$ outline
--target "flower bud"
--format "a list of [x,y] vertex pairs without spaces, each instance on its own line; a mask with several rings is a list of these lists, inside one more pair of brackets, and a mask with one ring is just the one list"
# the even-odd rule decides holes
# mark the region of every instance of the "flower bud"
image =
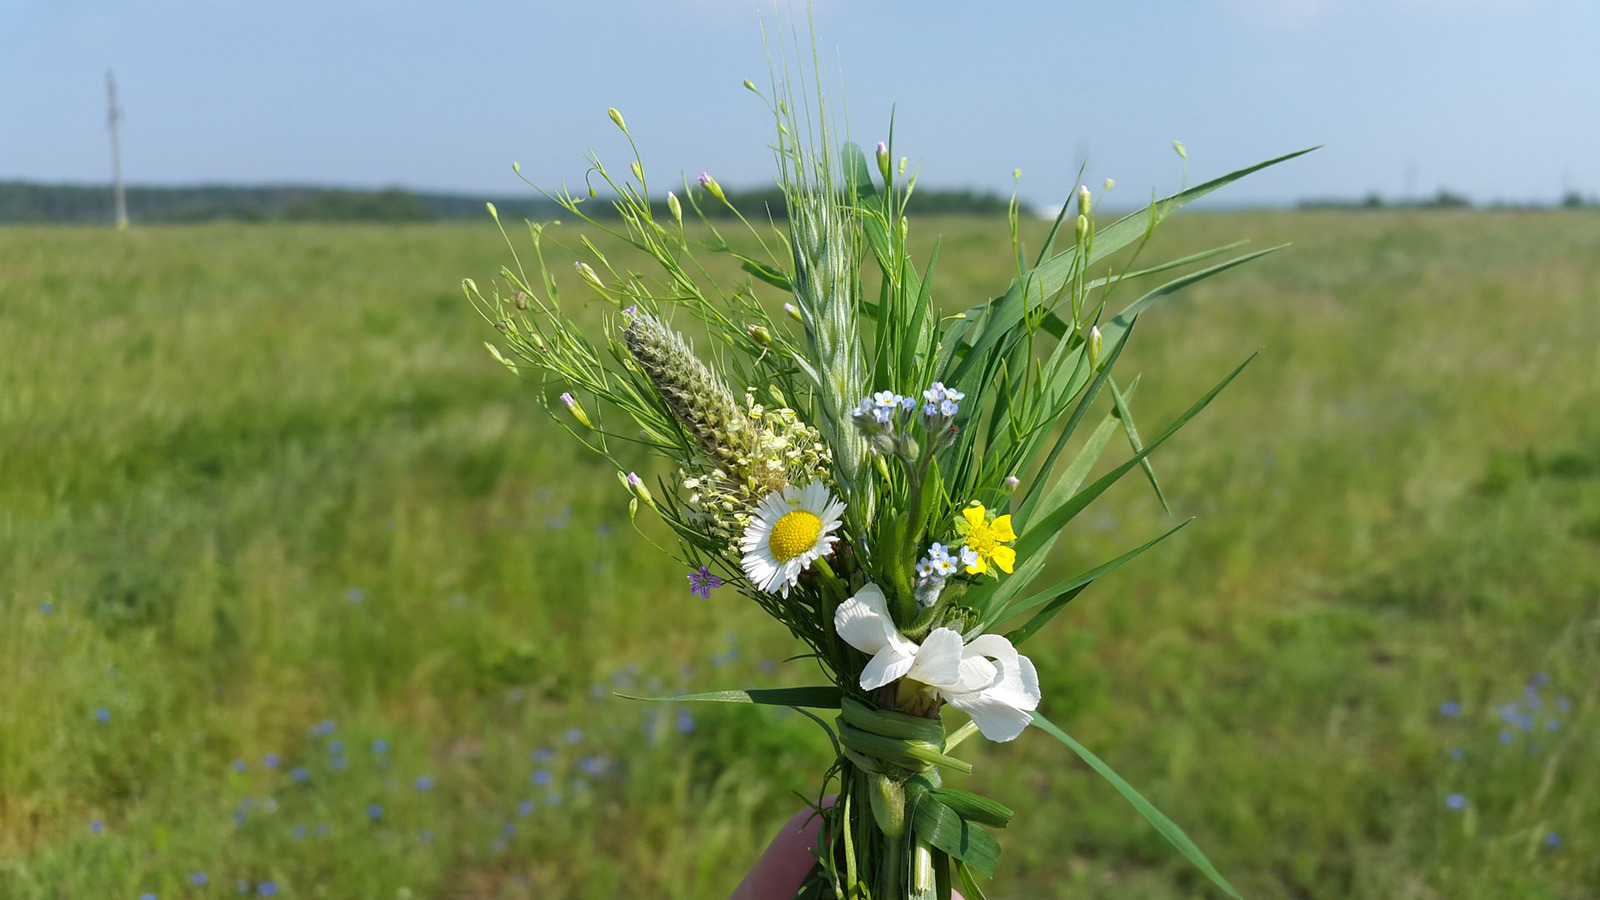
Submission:
[[643,181],[644,179],[644,175],[641,163],[637,159],[631,164],[630,168],[636,179]]
[[908,157],[902,156],[899,161],[898,166],[898,173],[902,175],[906,172],[908,165]]
[[880,172],[887,183],[891,173],[889,153],[885,142],[881,141],[877,143],[876,152],[876,159]]
[[603,291],[605,290],[605,286],[593,269],[586,263],[580,261],[573,264],[575,268],[583,279],[597,289]]
[[637,474],[629,471],[625,477],[619,473],[619,478],[627,490],[640,502],[653,509],[655,508],[654,500],[648,488]]
[[494,203],[489,202],[485,204],[488,212],[492,219],[498,222],[498,216],[497,209]]
[[514,305],[517,310],[522,311],[527,309],[527,293],[519,290],[515,298]]
[[788,303],[784,303],[783,308],[784,312],[797,321],[803,321],[802,316],[798,308],[794,304]]
[[757,92],[758,90],[755,84],[750,79],[746,79],[743,81],[743,85],[748,91]]
[[698,183],[710,193],[714,197],[720,201],[726,202],[726,198],[722,189],[716,180],[706,172],[702,171],[697,178]]
[[1077,196],[1079,215],[1088,216],[1091,210],[1091,195],[1089,190],[1086,185],[1080,185],[1077,192]]
[[484,345],[493,358],[513,373],[517,372],[517,367],[516,363],[506,358],[496,346],[488,342],[484,342]]
[[622,114],[616,108],[610,107],[607,111],[610,118],[619,128],[626,133],[627,129]]
[[898,220],[897,226],[899,237],[901,242],[904,243],[908,233],[908,220],[905,216]]
[[560,396],[560,400],[574,418],[585,427],[592,430],[593,426],[582,407],[570,393],[563,392]]
[[752,324],[747,326],[746,331],[755,342],[764,347],[770,347],[773,343],[770,331],[765,327],[759,324]]
[[1004,488],[1007,494],[1014,493],[1020,483],[1019,479],[1015,476],[1008,476],[1003,480]]
[[1103,188],[1103,193],[1108,192],[1114,188],[1115,184],[1114,179],[1108,177],[1105,180]]
[[1079,214],[1076,219],[1075,229],[1076,239],[1080,244],[1084,242],[1088,235],[1089,231],[1089,221],[1086,215]]
[[1097,367],[1100,358],[1102,346],[1102,338],[1101,333],[1097,326],[1092,326],[1089,335],[1087,343],[1089,363],[1092,370]]
[[675,221],[681,226],[682,222],[682,210],[680,202],[673,192],[669,191],[666,200],[668,208]]
[[1187,155],[1185,145],[1179,140],[1174,140],[1172,144],[1175,151],[1183,160],[1187,161]]

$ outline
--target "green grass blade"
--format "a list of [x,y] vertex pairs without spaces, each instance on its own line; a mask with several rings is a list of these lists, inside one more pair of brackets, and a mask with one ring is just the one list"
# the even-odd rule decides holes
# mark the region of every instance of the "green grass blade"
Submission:
[[1249,253],[1173,280],[1147,293],[1121,311],[1102,328],[1103,340],[1108,343],[1112,341],[1125,330],[1131,327],[1137,316],[1161,300],[1204,279],[1289,246],[1284,244]]
[[1033,714],[1033,723],[1065,744],[1081,759],[1115,787],[1162,835],[1218,887],[1231,897],[1240,900],[1240,895],[1185,833],[1097,756],[1035,710]]
[[[1115,412],[1129,441],[1132,450],[1137,453],[1143,450],[1142,442],[1124,396],[1118,389],[1114,381],[1110,381],[1109,385],[1115,408]],[[1171,515],[1171,510],[1158,481],[1149,458],[1141,459],[1140,465],[1165,513]]]
[[1194,520],[1190,519],[1182,522],[1155,538],[1101,565],[1031,596],[998,612],[985,623],[985,631],[993,623],[997,623],[1008,617],[1024,613],[1042,604],[1047,604],[1043,610],[1036,614],[1023,626],[1006,634],[1014,646],[1032,636],[1067,604],[1097,579],[1115,570],[1172,535]]
[[1000,849],[998,842],[984,830],[966,821],[932,794],[925,794],[917,802],[911,818],[913,831],[919,837],[963,863],[991,877],[999,857]]
[[806,707],[820,709],[838,709],[841,705],[842,692],[837,686],[810,686],[772,689],[734,690],[658,697],[646,697],[619,693],[615,695],[626,699],[657,702],[707,702],[746,703],[792,707]]

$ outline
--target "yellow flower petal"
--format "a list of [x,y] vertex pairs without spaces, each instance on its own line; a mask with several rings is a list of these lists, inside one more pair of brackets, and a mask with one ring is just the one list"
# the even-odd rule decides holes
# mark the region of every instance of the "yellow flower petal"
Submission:
[[982,526],[985,521],[986,512],[983,506],[975,504],[966,508],[962,511],[962,515],[972,527]]
[[1003,571],[1008,574],[1012,573],[1016,555],[1015,550],[1009,547],[1000,546],[993,549],[992,556],[997,566]]
[[1011,520],[1012,516],[1008,514],[995,519],[992,525],[997,540],[1007,542],[1016,540],[1017,536],[1013,530]]

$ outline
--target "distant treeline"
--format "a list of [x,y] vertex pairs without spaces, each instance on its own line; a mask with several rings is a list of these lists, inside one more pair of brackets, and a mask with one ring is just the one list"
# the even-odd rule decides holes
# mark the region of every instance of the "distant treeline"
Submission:
[[[1386,198],[1375,191],[1361,198],[1312,198],[1301,200],[1298,205],[1300,209],[1451,209],[1474,208],[1474,203],[1464,195],[1441,188],[1437,193],[1429,197],[1396,199]],[[1600,209],[1600,197],[1584,195],[1576,191],[1567,191],[1555,206],[1564,209]],[[1520,208],[1549,208],[1548,205],[1535,203],[1519,204],[1496,202],[1483,207],[1489,209]]]
[[[563,210],[543,197],[497,197],[411,192],[403,189],[359,190],[296,186],[248,186],[206,185],[189,187],[127,187],[126,196],[130,219],[135,223],[184,223],[222,221],[412,222],[485,218],[485,202],[494,202],[502,218],[545,220],[561,218]],[[112,222],[113,197],[109,186],[96,186],[0,182],[0,223],[96,224]],[[914,193],[909,206],[912,214],[1002,215],[1009,205],[1006,197],[969,190],[935,190],[924,188]],[[749,219],[784,218],[783,197],[776,187],[764,190],[727,192],[728,200]],[[598,219],[616,215],[607,198],[599,197],[585,203],[590,215]],[[709,217],[731,216],[726,208],[700,193],[701,207]],[[656,204],[658,216],[668,215],[664,199]]]

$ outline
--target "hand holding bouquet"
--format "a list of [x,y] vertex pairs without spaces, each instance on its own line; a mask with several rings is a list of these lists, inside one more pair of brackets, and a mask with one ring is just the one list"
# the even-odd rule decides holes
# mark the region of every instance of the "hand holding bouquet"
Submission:
[[[1142,439],[1128,408],[1138,379],[1118,382],[1112,371],[1141,315],[1181,288],[1269,251],[1214,262],[1148,290],[1112,314],[1107,301],[1133,283],[1219,257],[1232,246],[1140,269],[1137,252],[1163,218],[1184,204],[1283,157],[1186,190],[1100,228],[1087,187],[1060,213],[1031,266],[1017,241],[1017,204],[1010,215],[1016,278],[999,298],[944,309],[935,288],[935,259],[920,264],[907,252],[907,205],[917,181],[881,142],[872,157],[848,142],[837,148],[821,93],[814,122],[797,117],[794,93],[778,82],[771,100],[784,222],[752,227],[709,174],[654,205],[641,158],[619,179],[591,156],[591,175],[615,193],[616,222],[587,215],[585,197],[553,195],[573,215],[644,253],[659,266],[653,274],[617,270],[593,242],[577,270],[587,289],[611,307],[604,336],[591,341],[570,318],[540,247],[548,227],[529,223],[537,271],[508,266],[488,294],[467,280],[466,293],[511,349],[488,348],[510,370],[537,378],[547,407],[578,439],[616,464],[634,513],[646,507],[672,528],[696,598],[730,584],[789,629],[826,681],[815,687],[722,692],[675,699],[774,704],[799,708],[826,729],[838,755],[817,793],[837,792],[837,802],[824,808],[817,863],[800,896],[885,899],[983,896],[974,875],[992,875],[1000,848],[988,829],[1006,827],[1012,812],[993,800],[943,785],[942,773],[972,771],[954,752],[973,735],[1010,742],[1034,724],[1062,741],[1113,784],[1222,890],[1235,893],[1186,836],[1095,756],[1044,717],[1038,672],[1020,648],[1091,584],[1178,529],[1056,585],[1034,584],[1062,528],[1120,478],[1139,467],[1160,494],[1148,457],[1239,373],[1237,368],[1152,439]],[[640,442],[672,463],[653,489],[614,455],[621,442]],[[695,252],[733,254],[751,278],[731,289],[708,283]],[[761,258],[734,250],[705,212],[711,204],[731,212],[765,251]],[[1091,482],[1087,476],[1117,433],[1125,434],[1133,455]],[[700,354],[674,323],[687,319],[713,352]],[[878,289],[868,292],[861,272],[870,259]],[[684,200],[703,224],[685,227]]]

